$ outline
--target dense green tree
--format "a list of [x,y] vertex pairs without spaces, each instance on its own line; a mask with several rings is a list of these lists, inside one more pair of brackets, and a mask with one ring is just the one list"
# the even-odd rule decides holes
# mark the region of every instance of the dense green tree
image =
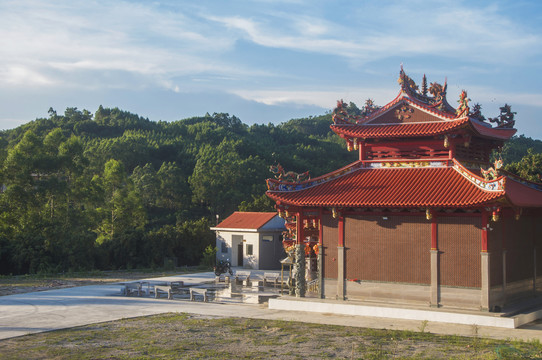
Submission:
[[526,155],[519,161],[510,164],[505,166],[505,170],[509,171],[527,180],[534,182],[542,182],[542,153],[535,153],[533,149],[529,148]]
[[128,178],[122,162],[112,159],[105,164],[103,178],[93,178],[94,182],[104,190],[104,206],[96,209],[101,221],[96,229],[98,244],[108,241],[113,241],[119,236],[132,229],[143,229],[146,223],[146,217],[140,197],[138,197],[132,183]]
[[[0,274],[99,268],[103,269],[151,266],[163,266],[166,259],[176,258],[181,266],[198,264],[206,247],[214,244],[214,234],[208,229],[218,213],[222,219],[235,210],[252,211],[273,211],[273,203],[266,195],[265,179],[273,176],[269,171],[269,165],[279,163],[288,171],[303,172],[309,170],[312,178],[326,173],[357,160],[357,152],[348,152],[342,139],[330,130],[331,114],[291,120],[279,125],[245,125],[236,117],[222,112],[170,122],[153,122],[130,112],[100,106],[95,114],[72,107],[62,114],[50,108],[47,117],[34,120],[15,129],[0,131]],[[519,136],[506,143],[501,154],[505,161],[506,169],[531,180],[539,181],[542,141]],[[347,105],[350,112],[362,111],[354,103]]]

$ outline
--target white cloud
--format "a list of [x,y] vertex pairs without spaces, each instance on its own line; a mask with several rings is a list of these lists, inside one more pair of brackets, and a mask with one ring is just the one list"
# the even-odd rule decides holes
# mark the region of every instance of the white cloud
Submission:
[[[507,64],[516,63],[524,57],[542,53],[542,39],[538,33],[525,29],[509,20],[498,6],[477,7],[470,3],[454,2],[435,2],[429,7],[426,2],[415,1],[413,2],[374,3],[366,2],[353,7],[351,13],[344,13],[344,21],[331,22],[327,19],[284,13],[271,12],[265,16],[208,16],[209,20],[215,21],[232,30],[238,31],[240,37],[266,47],[306,51],[322,54],[332,54],[348,59],[354,59],[362,63],[392,56],[430,55],[450,58]],[[345,12],[344,7],[335,10]]]
[[[284,0],[280,2],[264,0],[254,2],[209,0],[205,2],[176,1],[96,0],[2,0],[0,4],[0,90],[44,89],[49,94],[60,94],[59,89],[69,89],[74,98],[103,90],[168,90],[172,95],[190,93],[215,94],[233,93],[245,99],[268,105],[313,106],[331,109],[339,98],[361,104],[370,96],[381,106],[394,98],[399,90],[390,73],[396,74],[402,60],[408,74],[427,74],[430,81],[443,82],[446,75],[453,82],[459,79],[476,84],[494,84],[494,77],[510,78],[512,73],[528,68],[534,78],[540,74],[538,60],[542,51],[540,27],[534,22],[522,23],[511,16],[503,6],[519,6],[497,1],[487,5],[481,2],[452,1],[394,1],[332,2]],[[524,88],[515,94],[512,86],[506,86],[508,93],[488,88],[477,90],[482,96],[474,101],[483,103],[502,98],[504,102],[541,106],[540,94],[525,94]],[[475,98],[475,87],[466,87]]]
[[268,105],[292,104],[317,106],[326,109],[333,109],[336,105],[336,101],[341,99],[347,102],[351,101],[359,105],[363,105],[364,101],[369,98],[373,99],[378,104],[383,105],[392,100],[399,93],[399,88],[394,89],[376,88],[348,88],[344,89],[339,89],[320,91],[298,89],[300,90],[234,90],[232,93],[241,97],[244,99],[254,101]]
[[[126,2],[90,1],[58,2],[54,4],[34,1],[10,1],[0,4],[3,20],[0,24],[0,63],[4,68],[15,69],[0,73],[0,82],[23,86],[60,84],[67,81],[77,73],[90,82],[102,77],[104,73],[114,71],[124,72],[126,76],[131,74],[147,76],[138,80],[161,85],[166,78],[204,73],[242,73],[246,71],[216,60],[217,54],[232,46],[228,38],[193,19],[189,19],[180,12],[172,13],[155,8],[151,5]],[[55,75],[60,81],[45,81]]]
[[491,88],[479,86],[473,86],[468,89],[469,98],[471,98],[473,103],[487,104],[486,106],[490,106],[494,107],[501,106],[507,103],[513,106],[518,105],[524,105],[538,107],[542,107],[542,93],[536,93],[508,92]]
[[48,85],[54,84],[53,80],[29,68],[24,66],[10,65],[4,69],[0,69],[0,79],[3,79],[4,82],[9,85],[15,85],[23,83],[29,86],[33,86]]

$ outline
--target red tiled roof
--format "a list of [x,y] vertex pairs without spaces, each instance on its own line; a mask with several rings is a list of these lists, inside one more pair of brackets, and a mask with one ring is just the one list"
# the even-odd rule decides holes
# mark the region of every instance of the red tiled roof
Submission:
[[423,111],[427,113],[427,115],[435,119],[432,121],[439,120],[448,120],[455,119],[456,117],[455,113],[452,114],[448,112],[439,110],[439,109],[428,105],[414,98],[410,97],[410,95],[400,91],[396,98],[389,103],[368,116],[363,123],[373,123],[378,122],[378,119],[395,108],[398,108],[397,104],[406,103],[412,106],[416,109],[423,109]]
[[470,181],[457,170],[451,167],[429,168],[396,168],[374,169],[360,169],[326,182],[302,190],[292,191],[267,191],[268,196],[274,200],[286,204],[301,206],[351,207],[467,207],[484,204],[503,198],[505,194],[503,190],[493,191],[484,190]]
[[538,184],[530,182],[517,178],[506,178],[506,196],[508,200],[516,206],[521,207],[541,207],[542,201],[542,184]]
[[229,229],[258,229],[262,227],[274,217],[277,216],[277,212],[235,212],[225,219],[214,228]]
[[517,129],[501,128],[495,128],[489,127],[467,117],[463,117],[456,120],[423,122],[415,123],[377,124],[335,124],[331,125],[331,129],[337,133],[350,137],[363,138],[385,138],[408,137],[431,136],[446,134],[458,129],[470,127],[471,130],[481,136],[506,140],[510,138],[516,133]]
[[[348,137],[367,138],[386,138],[432,136],[446,134],[461,128],[467,128],[480,136],[505,140],[511,138],[518,130],[511,128],[494,128],[489,125],[468,117],[462,117],[458,118],[451,114],[429,107],[417,100],[409,97],[404,97],[402,92],[394,100],[365,119],[362,123],[332,124],[331,129],[337,133]],[[412,112],[408,113],[410,117],[401,120],[395,115],[395,111],[400,108],[402,104],[411,105]]]
[[496,138],[506,140],[511,138],[517,131],[517,129],[511,128],[493,128],[485,125],[475,120],[471,120],[470,124],[475,131],[479,134],[486,137]]
[[359,124],[331,125],[331,129],[339,134],[343,134],[350,137],[365,138],[382,138],[405,137],[430,136],[444,134],[456,129],[463,127],[470,122],[468,118],[460,118],[462,119],[447,121],[438,121],[419,123],[382,124],[367,125]]

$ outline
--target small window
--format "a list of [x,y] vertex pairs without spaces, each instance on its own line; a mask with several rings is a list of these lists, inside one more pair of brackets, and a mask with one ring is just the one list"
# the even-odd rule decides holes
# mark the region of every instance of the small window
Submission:
[[251,244],[247,244],[246,247],[246,255],[253,255],[253,245]]
[[228,247],[225,241],[224,240],[221,244],[221,252],[223,253],[227,253],[228,251]]
[[262,241],[268,242],[272,242],[273,240],[273,236],[271,235],[263,235],[262,237]]

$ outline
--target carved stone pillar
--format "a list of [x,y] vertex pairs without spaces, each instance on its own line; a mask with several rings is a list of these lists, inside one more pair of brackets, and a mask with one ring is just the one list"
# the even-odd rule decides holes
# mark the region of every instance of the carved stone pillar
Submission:
[[325,298],[324,284],[323,273],[323,246],[319,246],[319,253],[317,257],[318,277],[319,291],[319,295],[321,299]]
[[295,291],[296,297],[305,297],[306,290],[305,271],[305,255],[303,245],[299,243],[295,245],[295,271],[296,269],[295,278]]

